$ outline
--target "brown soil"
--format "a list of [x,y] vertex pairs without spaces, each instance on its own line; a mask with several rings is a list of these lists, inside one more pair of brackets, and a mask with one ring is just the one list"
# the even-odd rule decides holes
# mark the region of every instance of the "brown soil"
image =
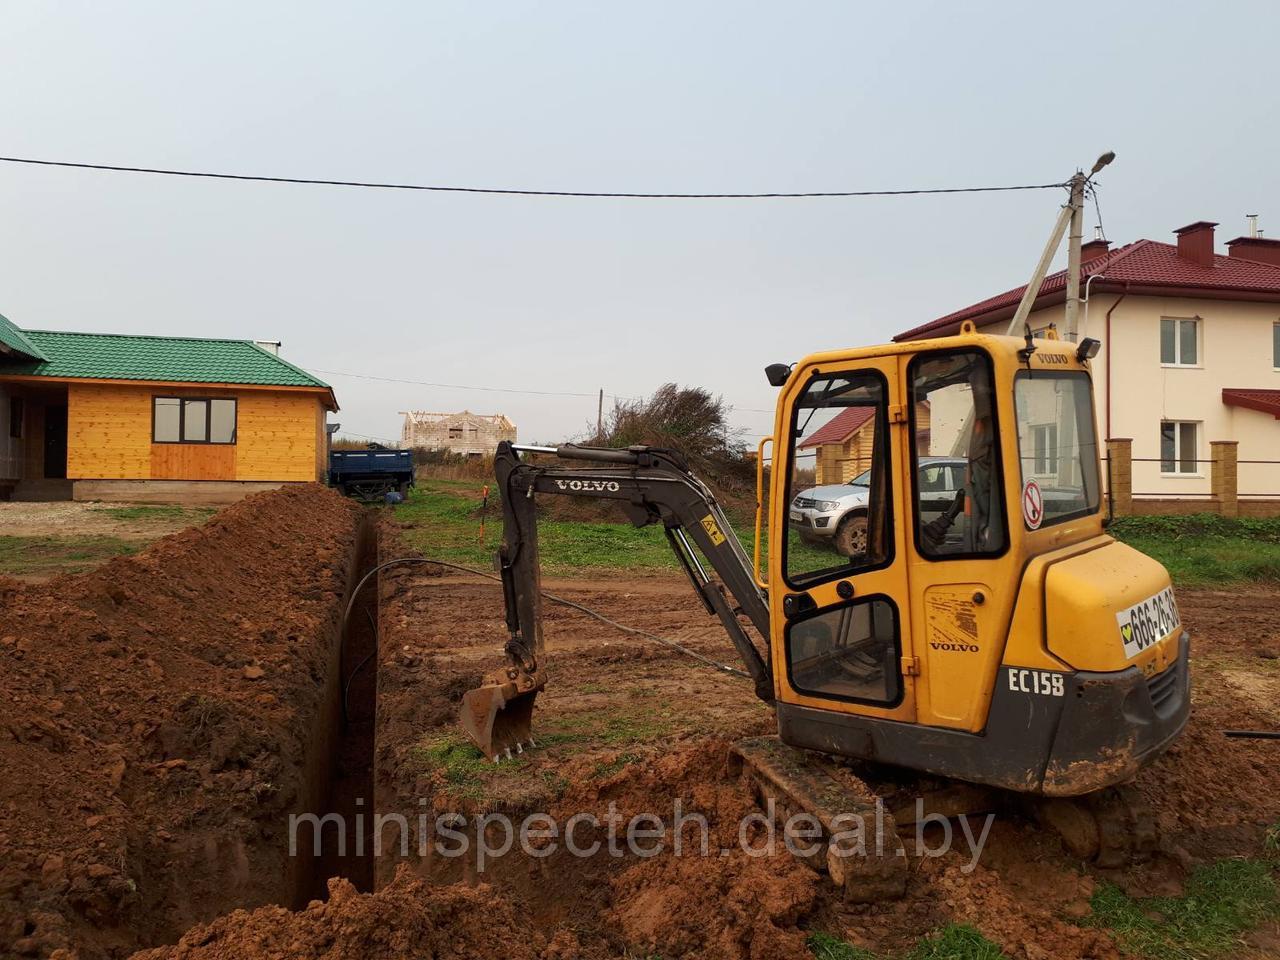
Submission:
[[[412,825],[422,813],[546,812],[561,826],[576,812],[623,824],[642,811],[663,817],[660,854],[612,856],[604,827],[578,831],[578,844],[604,843],[598,854],[579,860],[560,847],[545,858],[514,851],[478,869],[473,856],[455,859],[419,849],[411,827],[407,856],[400,857],[395,829],[383,835],[384,851],[371,866],[376,893],[361,894],[347,881],[330,881],[330,899],[293,912],[276,905],[236,911],[188,930],[175,945],[141,954],[143,960],[302,957],[480,957],[599,960],[625,955],[766,960],[809,957],[805,939],[819,929],[880,953],[903,951],[948,922],[971,923],[1015,958],[1119,957],[1109,934],[1080,926],[1097,883],[1107,880],[1139,893],[1177,893],[1189,867],[1222,856],[1259,855],[1263,827],[1280,819],[1280,770],[1274,744],[1223,739],[1222,728],[1276,728],[1280,637],[1271,621],[1280,595],[1273,591],[1179,591],[1180,612],[1194,639],[1194,714],[1185,738],[1139,779],[1168,836],[1169,852],[1148,866],[1104,873],[1083,866],[1025,816],[1002,810],[976,869],[963,849],[932,859],[913,850],[907,894],[901,901],[852,906],[837,899],[828,882],[783,851],[752,857],[739,843],[739,823],[755,809],[725,765],[727,747],[735,738],[772,732],[773,717],[743,682],[557,605],[545,607],[553,680],[537,704],[538,749],[497,767],[476,762],[459,742],[455,718],[460,695],[499,662],[505,634],[499,585],[422,566],[400,566],[380,575],[373,812],[402,815]],[[239,843],[247,874],[280,877],[278,823],[289,804],[272,796],[264,808],[247,801],[241,780],[223,780],[206,744],[170,753],[156,746],[162,723],[148,713],[175,709],[162,681],[156,702],[133,704],[83,737],[120,746],[126,762],[122,791],[93,830],[67,829],[17,858],[28,921],[43,904],[53,904],[83,943],[125,943],[84,931],[91,918],[69,884],[45,893],[38,883],[47,851],[73,851],[67,862],[108,861],[92,844],[122,851],[123,876],[137,884],[107,916],[151,926],[134,944],[177,940],[183,922],[286,897],[250,882],[209,896],[198,911],[169,892],[228,872],[201,867],[200,843],[212,836]],[[594,580],[546,581],[544,586],[623,622],[649,629],[722,661],[734,661],[728,640],[677,576],[612,575]],[[297,686],[270,687],[300,665],[282,656],[259,682],[241,683],[219,663],[179,673],[187,687],[252,691],[233,702],[258,740],[232,753],[251,760],[235,771],[254,789],[263,767],[281,793],[299,796],[279,758],[302,753]],[[303,571],[295,580],[331,576],[317,591],[330,601],[344,590],[328,566],[344,549],[324,533],[334,506],[309,499],[290,508],[314,510],[294,526],[335,547],[330,558],[289,556]],[[159,774],[153,767],[173,756],[212,776],[191,786],[201,814],[184,823],[162,786],[185,769]],[[685,855],[673,854],[673,805],[678,797],[682,815],[706,818],[709,856],[697,856],[699,829],[681,831]],[[147,848],[144,833],[160,825],[184,847],[166,862]],[[215,598],[255,621],[264,609],[247,586]],[[84,778],[111,779],[77,746],[62,756]],[[86,802],[60,771],[48,779],[69,795],[57,804]],[[393,527],[383,529],[381,560],[402,554]],[[39,811],[33,795],[9,801],[13,785],[0,785],[4,805]],[[767,826],[759,817],[745,833],[752,849],[767,839]],[[0,679],[0,710],[23,685]],[[146,804],[142,833],[121,815]],[[289,598],[288,610],[331,610]],[[11,823],[0,823],[0,842],[18,835]],[[256,591],[274,579],[255,566]],[[1250,940],[1266,956],[1267,930]],[[266,690],[276,702],[261,705],[251,693]],[[295,521],[281,517],[267,527],[275,533]],[[148,647],[162,672],[177,670]],[[149,670],[138,651],[129,667]],[[156,729],[129,736],[139,721]],[[93,690],[111,684],[94,673]],[[356,698],[369,711],[373,692]],[[102,767],[117,754],[100,749]]]
[[374,895],[360,895],[347,880],[330,880],[328,901],[312,901],[304,910],[293,912],[281,907],[267,907],[251,912],[239,910],[186,934],[176,946],[138,953],[133,960],[163,960],[180,957],[199,957],[205,960],[306,960],[313,958],[360,958],[364,960],[400,960],[412,957],[453,960],[493,957],[508,960],[535,960],[546,941],[517,917],[510,902],[487,887],[429,887],[405,871]]
[[[856,907],[837,902],[826,882],[785,854],[753,859],[737,848],[737,824],[750,807],[724,769],[724,749],[731,738],[771,731],[773,716],[753,699],[745,683],[701,667],[665,648],[620,634],[572,610],[548,605],[545,622],[555,676],[537,704],[541,749],[509,766],[460,777],[430,761],[430,749],[453,736],[458,697],[498,661],[505,634],[498,586],[406,566],[389,572],[383,584],[384,643],[379,679],[378,810],[411,814],[425,797],[436,810],[547,810],[562,823],[573,812],[590,811],[603,819],[611,801],[624,818],[643,810],[669,813],[675,796],[710,821],[712,857],[674,857],[669,851],[652,858],[597,856],[584,861],[557,854],[535,865],[518,852],[490,869],[483,877],[529,914],[546,937],[572,937],[575,956],[610,957],[625,952],[694,957],[808,957],[804,937],[819,928],[876,951],[900,951],[949,921],[970,923],[1015,957],[1114,957],[1118,953],[1108,934],[1079,926],[1095,886],[1104,878],[1140,892],[1177,892],[1189,866],[1220,856],[1259,854],[1262,828],[1280,818],[1280,770],[1273,743],[1224,740],[1224,727],[1275,729],[1277,712],[1240,687],[1242,669],[1271,683],[1280,675],[1280,661],[1267,658],[1280,644],[1273,613],[1279,596],[1273,591],[1179,592],[1184,620],[1195,638],[1195,711],[1186,738],[1138,781],[1164,825],[1170,852],[1151,866],[1103,874],[1072,861],[1059,842],[1017,814],[1001,813],[978,868],[966,873],[967,854],[916,859],[906,898],[898,902]],[[546,587],[613,617],[673,638],[717,659],[733,661],[728,641],[677,577],[657,576],[545,583]],[[473,869],[410,854],[413,870],[438,882],[477,879]],[[389,854],[376,867],[385,883],[398,861]]]
[[236,906],[287,900],[293,879],[282,852],[286,813],[303,802],[306,758],[321,709],[321,693],[356,538],[357,512],[346,500],[312,485],[250,497],[201,526],[163,539],[135,557],[115,560],[90,573],[32,586],[0,581],[0,767],[7,772],[0,782],[0,954],[42,955],[67,946],[83,957],[119,955],[144,945],[175,939],[187,926]]

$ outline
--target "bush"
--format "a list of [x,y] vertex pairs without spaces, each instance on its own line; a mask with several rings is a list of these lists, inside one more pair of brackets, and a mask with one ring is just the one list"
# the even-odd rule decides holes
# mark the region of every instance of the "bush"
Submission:
[[1193,539],[1241,539],[1269,543],[1280,543],[1280,518],[1229,518],[1216,514],[1205,513],[1173,516],[1137,516],[1116,518],[1108,527],[1108,532],[1120,539],[1137,538],[1158,538],[1168,540]]
[[740,432],[728,426],[728,416],[732,408],[722,399],[699,387],[683,387],[667,382],[646,399],[616,401],[604,427],[603,436],[593,441],[605,446],[624,447],[641,444],[677,450],[686,460],[691,470],[718,490],[733,497],[754,491],[754,461],[747,457]]

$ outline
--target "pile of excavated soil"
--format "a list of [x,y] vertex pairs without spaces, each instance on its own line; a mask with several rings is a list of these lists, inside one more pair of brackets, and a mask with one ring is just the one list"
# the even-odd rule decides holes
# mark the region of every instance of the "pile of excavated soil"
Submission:
[[296,864],[287,863],[287,813],[299,806],[306,788],[302,766],[313,738],[357,539],[358,509],[332,492],[310,484],[250,497],[199,526],[167,537],[133,558],[113,560],[93,572],[36,585],[0,581],[0,802],[0,955],[46,955],[65,946],[84,958],[121,955],[138,947],[175,940],[189,925],[239,905],[288,900]]
[[176,945],[138,953],[133,960],[308,960],[323,958],[360,958],[364,960],[404,960],[409,957],[430,960],[471,960],[490,957],[506,960],[535,960],[542,952],[547,939],[534,930],[526,918],[518,918],[509,902],[486,887],[431,887],[402,870],[393,881],[375,894],[361,895],[347,880],[331,879],[327,902],[312,901],[305,910],[293,912],[280,907],[265,907],[251,912],[240,910],[189,931]]

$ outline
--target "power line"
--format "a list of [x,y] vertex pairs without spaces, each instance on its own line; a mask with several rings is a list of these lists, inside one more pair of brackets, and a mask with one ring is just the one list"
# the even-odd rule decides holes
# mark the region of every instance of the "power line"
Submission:
[[[517,388],[507,388],[484,385],[476,385],[445,383],[337,371],[308,366],[307,368],[315,373],[381,382],[394,383],[437,388],[495,392],[522,395],[555,396],[578,398],[596,398],[599,392],[585,392],[553,391]],[[733,411],[773,414],[773,409],[739,407],[730,403]],[[643,397],[609,394],[605,392],[604,396],[614,400],[643,400]]]
[[1036,184],[965,187],[876,190],[739,193],[657,193],[527,189],[453,186],[239,174],[13,157],[0,157],[0,162],[40,166],[196,178],[276,183],[473,194],[585,198],[654,199],[791,199],[926,195],[997,192],[1052,189],[1068,186],[1060,182]]

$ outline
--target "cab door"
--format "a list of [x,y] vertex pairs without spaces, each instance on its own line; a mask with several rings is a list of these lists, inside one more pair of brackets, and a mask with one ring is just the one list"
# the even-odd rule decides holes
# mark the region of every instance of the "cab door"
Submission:
[[921,672],[917,685],[917,723],[978,733],[985,726],[996,672],[1003,656],[1004,639],[1020,569],[1008,556],[1009,542],[1000,428],[1001,416],[993,359],[980,345],[972,344],[902,356],[900,371],[906,394],[908,459],[902,464],[907,507],[901,515],[908,532],[903,554],[909,571],[914,641]]
[[901,371],[896,357],[838,356],[827,354],[805,361],[791,377],[779,407],[774,478],[771,490],[769,575],[773,669],[776,695],[780,702],[831,711],[907,721],[915,719],[915,655],[911,647],[911,606],[907,590],[906,509],[903,469],[909,458]]

